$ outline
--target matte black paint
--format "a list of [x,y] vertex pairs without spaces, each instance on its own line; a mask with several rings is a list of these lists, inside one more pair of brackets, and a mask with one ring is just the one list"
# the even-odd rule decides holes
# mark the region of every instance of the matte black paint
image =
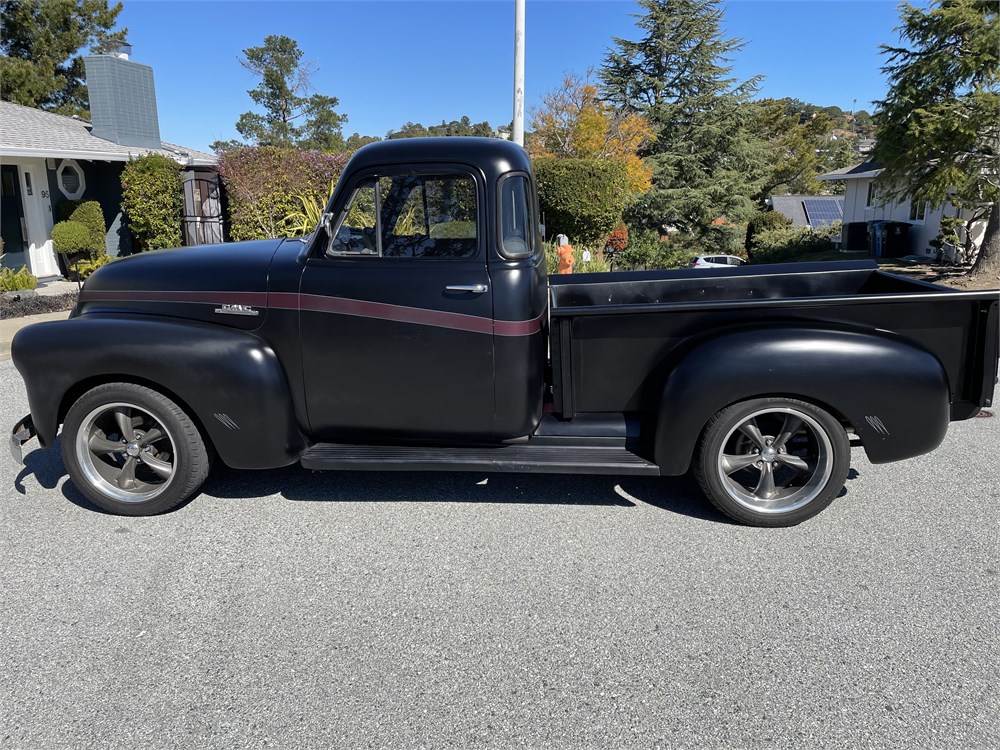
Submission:
[[[19,331],[12,342],[12,357],[26,384],[31,413],[42,446],[52,445],[63,411],[71,405],[63,400],[78,384],[123,381],[150,383],[168,391],[167,395],[180,400],[204,429],[224,463],[234,468],[273,468],[294,463],[306,444],[289,408],[289,386],[275,352],[254,334],[199,323],[152,316],[94,315],[63,321],[34,324]],[[239,426],[236,430],[226,427],[215,415],[225,415]]]
[[[870,262],[561,276],[547,281],[540,237],[535,234],[532,257],[510,260],[500,254],[496,188],[505,174],[532,171],[524,150],[493,139],[405,139],[368,145],[353,156],[327,210],[338,214],[360,175],[452,164],[475,177],[480,208],[479,252],[468,259],[323,258],[323,232],[301,240],[273,240],[142,254],[101,268],[87,281],[73,320],[27,327],[13,341],[13,358],[28,387],[31,414],[44,446],[52,443],[68,398],[95,383],[118,379],[144,381],[182,401],[202,425],[226,464],[245,469],[292,464],[315,440],[410,444],[411,468],[442,467],[442,454],[421,453],[413,443],[487,446],[510,440],[528,449],[505,453],[504,470],[551,470],[560,463],[540,449],[606,447],[656,460],[663,474],[683,473],[702,427],[717,410],[740,399],[771,394],[797,396],[823,405],[855,427],[873,461],[889,461],[931,450],[940,442],[949,418],[967,418],[992,399],[997,365],[997,294],[963,293],[882,273]],[[353,454],[342,446],[316,446],[310,460],[343,464]],[[484,295],[446,293],[445,285],[487,283]],[[482,447],[454,460],[472,467],[491,460]],[[231,315],[215,312],[225,302],[251,306],[257,315]],[[367,466],[381,455],[377,446],[354,451]],[[223,414],[241,427],[231,430],[213,414]],[[532,226],[537,224],[537,196],[532,192]]]
[[[777,395],[793,397],[812,402],[846,419],[862,440],[868,458],[876,464],[917,456],[935,449],[943,439],[949,422],[948,380],[939,361],[927,351],[891,335],[802,328],[741,328],[715,337],[687,351],[665,379],[656,426],[655,461],[665,475],[686,473],[703,427],[721,407],[758,396]],[[876,429],[875,424],[884,424],[887,434]]]

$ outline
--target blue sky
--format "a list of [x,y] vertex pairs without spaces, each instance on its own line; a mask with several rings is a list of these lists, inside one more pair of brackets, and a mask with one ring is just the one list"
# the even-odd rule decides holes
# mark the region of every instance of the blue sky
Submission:
[[[253,106],[245,91],[257,83],[237,62],[243,48],[260,45],[268,33],[291,36],[319,69],[312,79],[317,91],[340,98],[339,111],[349,117],[344,133],[382,135],[408,121],[433,124],[467,115],[475,122],[487,120],[496,126],[511,121],[514,0],[405,0],[273,2],[242,0],[125,0],[120,22],[128,27],[134,60],[153,66],[162,138],[204,151],[213,140],[239,137],[234,126],[239,115]],[[885,95],[878,44],[897,42],[898,13],[892,0],[731,0],[725,3],[725,35],[745,39],[746,45],[733,61],[734,75],[741,79],[764,75],[759,97],[794,97],[820,105],[873,110],[870,102]],[[631,0],[526,0],[526,103],[530,111],[545,92],[559,86],[565,70],[583,73],[590,65],[598,69],[613,37],[639,38],[631,14],[638,10]]]

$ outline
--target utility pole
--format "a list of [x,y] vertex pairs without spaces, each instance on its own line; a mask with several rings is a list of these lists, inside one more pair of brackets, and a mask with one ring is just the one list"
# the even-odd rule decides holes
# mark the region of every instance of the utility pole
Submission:
[[514,70],[514,92],[512,141],[523,147],[524,141],[524,38],[525,16],[525,0],[515,0]]

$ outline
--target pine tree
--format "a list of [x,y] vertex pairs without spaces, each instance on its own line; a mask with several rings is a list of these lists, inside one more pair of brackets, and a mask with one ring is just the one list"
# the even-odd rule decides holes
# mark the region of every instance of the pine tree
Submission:
[[[337,98],[314,93],[310,80],[316,69],[314,64],[302,62],[302,52],[295,40],[283,35],[267,35],[262,46],[246,48],[240,64],[260,79],[258,86],[248,91],[249,96],[264,112],[246,112],[241,115],[236,125],[237,131],[252,144],[285,147],[295,146],[312,150],[343,151],[342,125],[347,117],[334,111],[339,102]],[[229,148],[236,142],[217,142],[212,148]]]
[[1000,26],[996,0],[938,0],[929,8],[918,8],[905,3],[901,8],[901,34],[908,43],[906,47],[882,46],[890,88],[875,117],[879,137],[873,157],[885,168],[880,178],[889,193],[939,205],[946,201],[972,212],[972,223],[986,221],[985,233],[972,274],[995,278],[1000,272],[1000,160]]
[[108,0],[1,0],[0,7],[3,28],[0,43],[0,88],[3,101],[89,118],[89,104],[81,51],[126,39],[127,29],[113,30],[122,7],[121,2],[109,7]]
[[637,42],[616,37],[600,72],[603,96],[619,109],[644,115],[656,135],[644,154],[653,171],[653,187],[627,212],[631,223],[662,231],[674,231],[720,250],[732,241],[726,224],[748,218],[755,210],[754,195],[759,191],[765,174],[766,148],[752,131],[754,113],[745,105],[757,88],[758,78],[739,83],[730,76],[730,58],[744,45],[740,40],[723,38],[720,28],[723,13],[715,0],[638,0],[645,13],[636,16],[636,25],[643,33]]

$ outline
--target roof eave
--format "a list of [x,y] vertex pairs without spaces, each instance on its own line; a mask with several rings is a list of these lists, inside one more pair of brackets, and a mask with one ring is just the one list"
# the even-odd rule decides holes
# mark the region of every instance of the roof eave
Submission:
[[183,166],[200,166],[213,167],[217,165],[217,160],[194,157],[180,157],[176,154],[161,150],[147,149],[142,149],[125,153],[119,152],[105,152],[85,150],[27,149],[0,146],[0,157],[27,158],[46,158],[71,159],[85,161],[98,161],[127,162],[132,159],[154,153],[166,155],[176,161]]
[[821,181],[853,180],[860,179],[867,179],[877,177],[883,170],[879,169],[865,172],[852,174],[834,173],[829,173],[815,177],[816,180]]

